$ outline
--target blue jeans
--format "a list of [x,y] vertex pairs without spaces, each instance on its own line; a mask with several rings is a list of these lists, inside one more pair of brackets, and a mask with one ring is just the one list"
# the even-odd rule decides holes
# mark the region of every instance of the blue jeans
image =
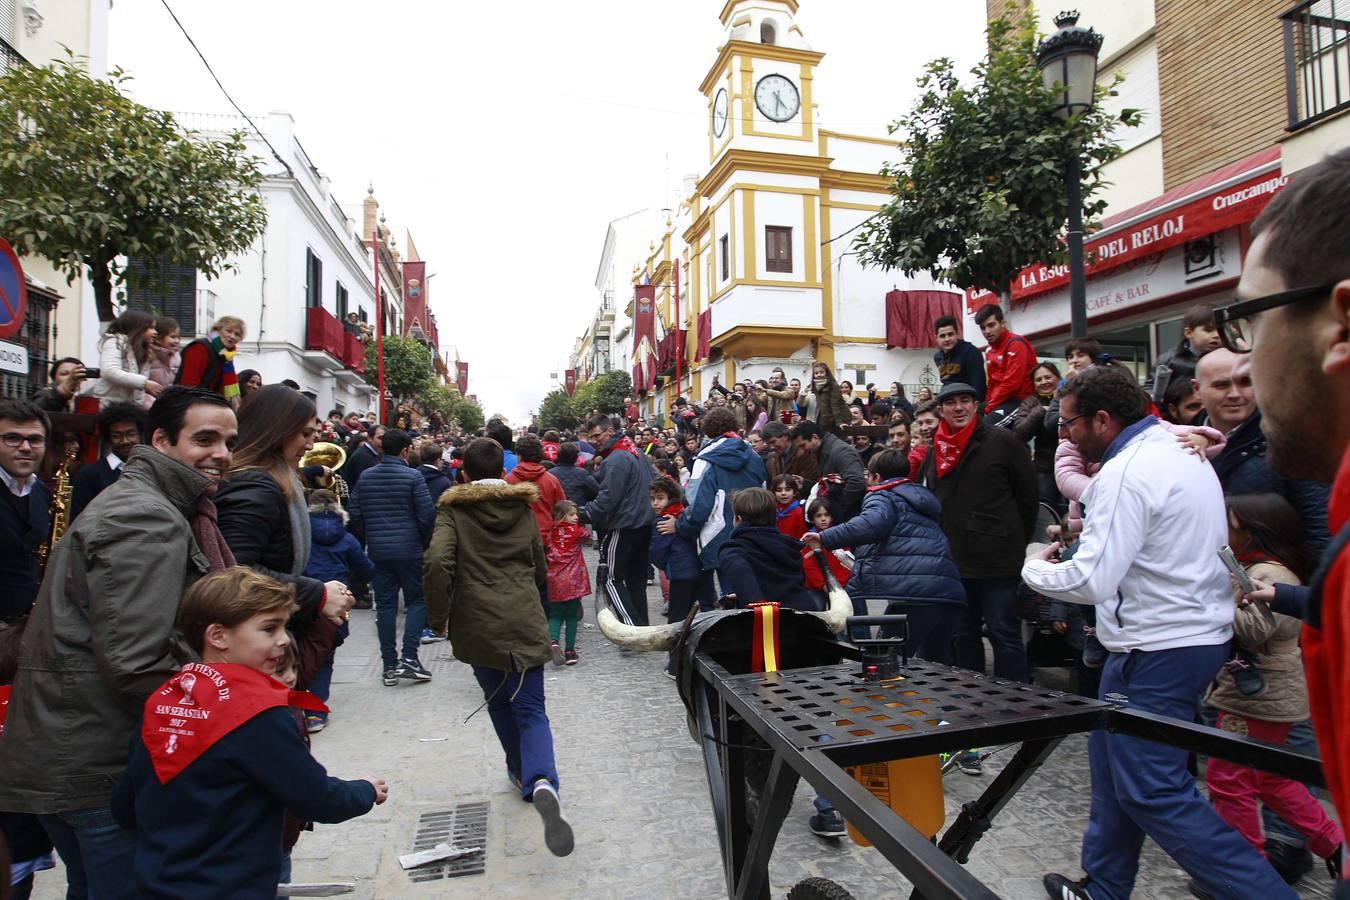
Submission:
[[1016,606],[1018,579],[961,579],[966,592],[966,606],[957,625],[955,637],[955,660],[959,667],[982,673],[986,670],[981,623],[989,625],[994,654],[994,673],[996,677],[1017,681],[1028,681],[1029,668]]
[[[1082,848],[1082,864],[1093,900],[1123,900],[1130,896],[1138,869],[1140,851],[1145,835],[1149,836],[1204,889],[1218,898],[1260,897],[1264,900],[1294,900],[1297,896],[1268,863],[1246,840],[1226,824],[1197,790],[1194,778],[1187,770],[1187,751],[1125,735],[1095,730],[1088,739],[1091,776],[1091,813]],[[1198,698],[1227,657],[1227,644],[1147,652],[1109,653],[1102,673],[1100,697],[1126,702],[1132,708],[1193,722],[1197,712]]]
[[523,671],[506,671],[480,666],[473,666],[473,671],[487,700],[489,714],[505,755],[508,773],[519,781],[524,799],[531,799],[533,785],[540,779],[546,779],[557,789],[560,785],[554,758],[553,740],[545,706],[543,667],[537,666]]
[[[406,560],[375,561],[372,581],[377,617],[377,629],[385,670],[395,668],[399,659],[417,660],[421,633],[426,626],[427,617],[422,582],[422,558]],[[400,589],[402,593],[405,615],[402,652],[400,657],[395,650],[395,632]]]
[[135,850],[136,836],[134,831],[124,829],[114,820],[110,808],[97,808],[61,813],[39,815],[39,819],[66,867],[67,900],[130,900],[136,896]]

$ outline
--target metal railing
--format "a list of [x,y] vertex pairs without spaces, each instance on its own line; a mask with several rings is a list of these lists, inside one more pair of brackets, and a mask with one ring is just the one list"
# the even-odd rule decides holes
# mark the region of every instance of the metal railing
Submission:
[[16,48],[0,37],[0,73],[17,66],[28,63],[28,61]]
[[1303,0],[1280,17],[1283,24],[1288,130],[1297,130],[1350,108],[1350,19],[1339,18],[1350,13],[1350,0]]

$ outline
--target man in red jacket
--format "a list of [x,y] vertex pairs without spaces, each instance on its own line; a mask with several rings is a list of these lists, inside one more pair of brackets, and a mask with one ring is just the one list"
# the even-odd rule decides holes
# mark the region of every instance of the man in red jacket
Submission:
[[[1218,315],[1223,343],[1231,350],[1250,353],[1252,378],[1264,413],[1261,429],[1268,441],[1268,464],[1285,477],[1334,481],[1328,509],[1328,526],[1333,538],[1323,558],[1304,612],[1303,652],[1314,726],[1334,804],[1342,821],[1350,820],[1350,668],[1344,664],[1350,656],[1350,414],[1350,215],[1350,150],[1342,150],[1300,172],[1255,221],[1237,292],[1238,302]],[[1350,898],[1350,882],[1339,881],[1336,898]]]
[[988,344],[985,351],[987,386],[985,398],[986,420],[988,424],[1003,427],[1010,427],[1022,400],[1034,394],[1032,375],[1037,363],[1036,353],[1030,342],[1024,337],[1008,330],[1005,324],[1003,311],[998,304],[990,303],[980,308],[974,317]]

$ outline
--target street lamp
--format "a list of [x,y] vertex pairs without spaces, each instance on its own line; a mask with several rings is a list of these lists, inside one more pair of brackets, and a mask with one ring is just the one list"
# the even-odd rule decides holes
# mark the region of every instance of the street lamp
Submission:
[[[1061,12],[1054,20],[1060,30],[1043,40],[1037,51],[1037,61],[1045,86],[1055,94],[1057,103],[1054,112],[1064,122],[1093,108],[1098,59],[1103,36],[1093,30],[1078,27],[1078,11]],[[1071,335],[1076,338],[1087,336],[1086,293],[1084,262],[1081,185],[1081,162],[1078,148],[1074,148],[1066,162],[1066,179],[1068,214],[1067,238],[1070,274]]]

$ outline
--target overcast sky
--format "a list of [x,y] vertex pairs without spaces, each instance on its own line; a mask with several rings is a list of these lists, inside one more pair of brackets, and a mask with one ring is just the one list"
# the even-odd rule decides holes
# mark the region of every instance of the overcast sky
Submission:
[[[706,106],[698,87],[724,36],[718,17],[724,0],[520,0],[514,3],[464,3],[439,0],[230,0],[168,0],[235,100],[251,115],[285,109],[295,117],[298,136],[318,168],[332,179],[334,195],[358,222],[366,184],[372,181],[390,224],[408,227],[435,280],[429,290],[444,344],[453,344],[470,364],[471,388],[486,408],[520,422],[550,388],[549,373],[558,369],[596,309],[594,279],[608,221],[643,207],[661,208],[684,174],[706,170]],[[826,53],[814,87],[822,127],[884,136],[886,124],[909,108],[923,64],[936,56],[952,56],[966,72],[982,51],[985,0],[802,0],[797,22],[813,48]],[[132,94],[142,103],[174,111],[233,112],[158,0],[116,0],[111,11],[109,60],[133,73]]]

